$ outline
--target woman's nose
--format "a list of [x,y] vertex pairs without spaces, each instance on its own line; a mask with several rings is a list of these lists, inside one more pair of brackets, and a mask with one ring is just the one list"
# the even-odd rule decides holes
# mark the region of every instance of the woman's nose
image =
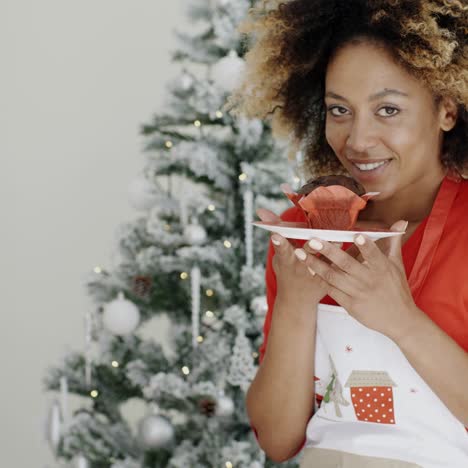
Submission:
[[363,153],[376,145],[376,135],[371,123],[367,120],[363,118],[354,121],[350,129],[346,144],[349,149],[356,153]]

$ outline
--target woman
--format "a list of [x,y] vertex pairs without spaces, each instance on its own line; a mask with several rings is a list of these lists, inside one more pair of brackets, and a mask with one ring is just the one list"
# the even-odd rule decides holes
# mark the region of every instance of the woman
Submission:
[[[254,33],[255,40],[247,56],[246,80],[230,101],[236,112],[252,117],[271,117],[275,134],[293,136],[293,151],[300,147],[306,155],[307,167],[312,175],[345,174],[360,182],[368,192],[381,192],[359,215],[359,223],[374,223],[406,233],[378,242],[359,235],[352,246],[316,240],[297,250],[284,238],[274,233],[268,256],[266,277],[269,308],[264,327],[264,342],[260,350],[260,367],[247,395],[247,411],[261,447],[272,460],[281,462],[301,452],[301,467],[391,467],[468,468],[468,296],[466,255],[468,251],[468,183],[460,176],[468,159],[468,7],[463,0],[371,0],[367,1],[297,0],[282,2],[263,1],[261,8],[254,10],[243,31]],[[300,220],[302,215],[293,207],[280,216],[285,220]],[[257,212],[264,221],[277,215],[261,209]]]

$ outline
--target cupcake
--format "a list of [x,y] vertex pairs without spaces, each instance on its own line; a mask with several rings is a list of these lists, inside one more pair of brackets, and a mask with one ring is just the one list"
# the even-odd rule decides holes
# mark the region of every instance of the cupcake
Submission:
[[295,193],[288,184],[282,184],[281,188],[287,197],[299,208],[304,212],[309,227],[315,229],[338,230],[352,230],[356,223],[359,212],[365,208],[369,200],[381,192],[372,192],[366,193],[364,187],[352,178],[342,175],[328,175],[309,180]]

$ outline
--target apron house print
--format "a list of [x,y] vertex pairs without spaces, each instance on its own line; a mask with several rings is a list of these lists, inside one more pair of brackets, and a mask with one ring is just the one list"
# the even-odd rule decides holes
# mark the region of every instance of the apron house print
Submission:
[[360,370],[362,371],[353,371],[345,384],[345,388],[350,388],[351,398],[356,417],[360,421],[384,424],[395,424],[395,418],[393,388],[397,386],[390,377],[387,372]]

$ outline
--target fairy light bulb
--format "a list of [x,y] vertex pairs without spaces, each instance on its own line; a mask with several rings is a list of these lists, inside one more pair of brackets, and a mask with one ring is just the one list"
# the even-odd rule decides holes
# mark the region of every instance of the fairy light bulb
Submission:
[[186,280],[188,278],[188,274],[187,272],[183,272],[180,274],[180,278],[183,280]]
[[189,375],[190,371],[190,370],[187,366],[183,366],[182,369],[182,373],[185,375]]
[[227,240],[224,241],[224,246],[227,248],[231,248],[232,246],[231,242]]

